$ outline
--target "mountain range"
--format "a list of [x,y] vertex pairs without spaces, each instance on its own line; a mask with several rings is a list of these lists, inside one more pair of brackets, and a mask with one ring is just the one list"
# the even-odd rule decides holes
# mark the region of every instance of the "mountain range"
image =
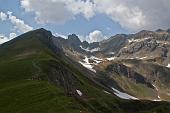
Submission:
[[[112,37],[106,40],[99,42],[89,43],[85,41],[81,42],[78,37],[74,34],[68,36],[68,39],[64,39],[59,37],[54,37],[53,39],[54,45],[58,46],[60,42],[60,47],[64,52],[66,56],[79,63],[83,66],[92,71],[96,74],[96,79],[109,89],[113,86],[124,92],[131,94],[141,99],[158,100],[162,100],[169,101],[170,99],[169,94],[170,96],[169,82],[170,84],[170,51],[170,30],[163,30],[159,29],[156,31],[148,31],[144,30],[138,33],[129,35],[123,34],[119,34]],[[107,78],[111,82],[106,81]]]
[[144,30],[134,34],[118,34],[100,42],[96,42],[90,43],[86,41],[82,42],[76,34],[69,35],[67,40],[61,37],[53,36],[51,32],[42,28],[21,35],[12,40],[0,45],[0,111],[3,113],[168,113],[170,110],[170,44],[170,30],[163,30],[159,29],[156,31],[148,31]]

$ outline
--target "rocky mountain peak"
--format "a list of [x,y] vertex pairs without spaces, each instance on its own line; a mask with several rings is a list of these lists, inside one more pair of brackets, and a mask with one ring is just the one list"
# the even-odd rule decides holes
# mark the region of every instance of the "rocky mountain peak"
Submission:
[[75,34],[70,34],[72,35],[68,35],[68,42],[74,45],[80,45],[81,43],[81,42],[77,35]]
[[80,41],[80,40],[76,34],[70,34],[72,35],[68,35],[68,40]]
[[86,41],[83,41],[81,45],[83,45],[81,46],[87,48],[89,45],[90,44]]
[[161,29],[157,29],[156,32],[165,32],[165,30]]
[[41,29],[38,29],[34,31],[35,33],[41,35],[39,34],[44,35],[44,37],[52,37],[52,35],[51,31],[49,31],[43,28],[39,28]]

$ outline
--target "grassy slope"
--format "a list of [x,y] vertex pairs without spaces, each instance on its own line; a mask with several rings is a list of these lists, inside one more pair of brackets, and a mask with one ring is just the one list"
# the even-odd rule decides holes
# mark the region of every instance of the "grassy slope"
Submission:
[[[169,105],[168,103],[157,103],[145,102],[145,104],[141,103],[137,101],[129,101],[121,100],[109,94],[105,94],[102,89],[86,78],[76,69],[72,66],[62,61],[61,58],[56,57],[50,49],[40,41],[37,37],[35,39],[36,34],[32,33],[29,33],[23,36],[25,38],[19,38],[5,44],[0,47],[0,109],[1,113],[80,113],[78,112],[87,113],[127,113],[143,111],[151,112],[147,110],[149,109],[161,113],[163,109],[165,113],[165,111],[170,111]],[[77,81],[78,87],[83,93],[83,98],[74,97],[66,96],[65,91],[62,86],[52,84],[48,80],[48,72],[51,68],[51,62],[52,60],[54,65],[65,66],[69,71],[73,72],[75,77]],[[148,104],[152,104],[149,107]]]
[[87,111],[72,98],[70,97],[65,96],[65,94],[62,88],[60,87],[56,87],[48,82],[46,78],[46,76],[42,71],[39,65],[43,65],[41,62],[47,61],[53,59],[55,59],[52,54],[53,54],[46,46],[41,43],[38,38],[31,37],[30,33],[23,39],[17,39],[2,46],[0,50],[1,55],[0,56],[0,97],[1,95],[0,104],[0,111],[4,113],[27,113],[25,112],[34,113],[46,113],[50,112],[71,113],[77,113],[81,111]]

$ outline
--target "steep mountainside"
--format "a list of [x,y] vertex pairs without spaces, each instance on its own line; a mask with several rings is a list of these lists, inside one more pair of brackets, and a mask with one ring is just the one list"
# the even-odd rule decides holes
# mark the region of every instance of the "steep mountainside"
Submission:
[[[75,38],[66,40],[67,39],[57,38],[52,36],[51,32],[47,31],[44,29],[39,29],[24,34],[4,44],[0,45],[0,111],[3,113],[81,113],[149,113],[153,112],[160,113],[164,112],[168,113],[170,110],[170,103],[166,102],[159,102],[140,100],[125,93],[123,93],[117,90],[112,86],[112,89],[110,89],[107,84],[104,84],[104,80],[108,80],[109,85],[114,85],[115,81],[110,78],[103,76],[99,73],[95,73],[87,69],[75,60],[72,60],[72,56],[84,54],[90,54],[83,51],[81,52],[81,47],[78,49],[76,45],[81,43],[75,35],[70,35]],[[140,82],[150,85],[146,79],[139,73],[135,73],[133,77]],[[124,96],[128,98],[127,100],[121,99],[117,96]],[[116,71],[119,64],[112,65]],[[122,72],[120,73],[116,74],[121,74],[126,77],[126,73]],[[124,65],[121,70],[127,70]],[[100,72],[106,74],[106,72],[102,71]],[[111,69],[109,67],[106,70],[106,71]],[[107,79],[100,79],[104,77]],[[100,68],[105,67],[101,66]],[[142,78],[142,81],[139,79]]]

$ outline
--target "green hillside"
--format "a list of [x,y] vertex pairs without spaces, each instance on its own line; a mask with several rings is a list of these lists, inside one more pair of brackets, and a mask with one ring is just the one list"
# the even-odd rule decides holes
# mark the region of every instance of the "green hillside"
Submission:
[[[44,29],[37,29],[39,30],[32,31],[22,35],[0,46],[0,111],[2,113],[168,113],[170,110],[170,103],[164,102],[137,101],[127,100],[122,100],[115,96],[111,94],[104,93],[104,89],[100,86],[95,83],[90,79],[86,77],[72,64],[68,64],[67,57],[63,54],[61,50],[53,45],[51,40],[52,34]],[[82,95],[78,94],[76,90],[81,91]]]

